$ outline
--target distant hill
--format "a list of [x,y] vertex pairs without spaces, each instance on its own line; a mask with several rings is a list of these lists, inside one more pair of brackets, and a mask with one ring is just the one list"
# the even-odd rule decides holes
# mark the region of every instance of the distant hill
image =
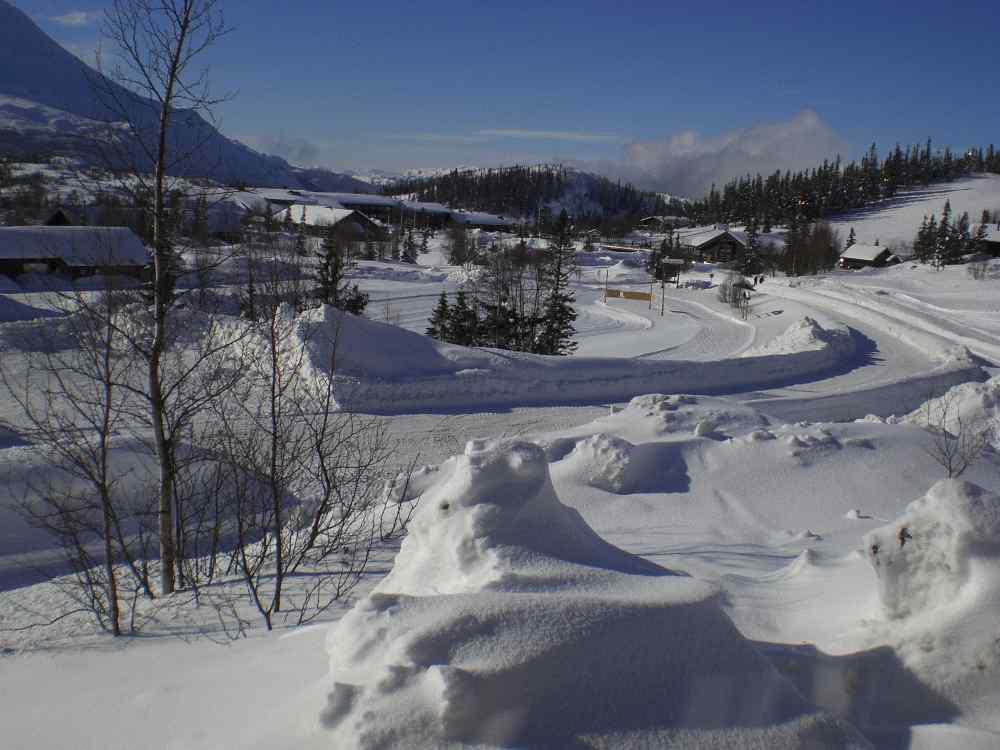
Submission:
[[598,222],[603,219],[617,217],[634,217],[672,213],[684,214],[684,202],[654,192],[640,190],[629,184],[562,165],[533,165],[444,171],[399,179],[383,186],[383,192],[395,195],[409,195],[418,200],[442,202],[453,207],[484,211],[517,218],[531,218],[541,211],[548,211],[554,215],[564,209],[580,222]]
[[[100,75],[54,41],[25,14],[5,0],[0,0],[0,152],[17,157],[49,154],[72,156],[94,162],[101,161],[93,145],[95,135],[106,131],[108,121],[115,119],[96,90],[112,91],[121,101],[128,102],[134,119],[153,128],[158,110],[152,102],[140,99]],[[211,178],[221,183],[300,188],[324,191],[373,191],[369,183],[323,169],[296,168],[281,158],[261,153],[223,135],[194,111],[179,111],[172,132],[174,153],[190,151],[198,144],[198,157],[172,171],[178,176]],[[123,137],[134,161],[147,170],[151,165],[141,156],[136,144]]]

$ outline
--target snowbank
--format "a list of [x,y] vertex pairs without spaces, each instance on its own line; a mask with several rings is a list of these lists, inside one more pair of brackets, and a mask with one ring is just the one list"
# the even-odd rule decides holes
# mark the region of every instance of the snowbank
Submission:
[[936,609],[955,607],[956,596],[965,586],[976,590],[979,598],[992,599],[1000,590],[1000,496],[992,494],[974,484],[957,480],[946,480],[936,483],[925,496],[911,503],[903,515],[890,524],[869,532],[864,538],[867,554],[878,576],[879,595],[889,618],[902,618]]
[[811,349],[705,362],[587,357],[552,357],[447,344],[400,328],[341,313],[327,306],[303,313],[298,322],[298,335],[319,378],[335,372],[337,401],[342,407],[369,412],[393,412],[457,407],[623,401],[642,393],[721,393],[762,388],[818,377],[836,367],[849,366],[855,352],[853,337],[846,328],[810,329],[816,344]]
[[963,383],[953,387],[941,396],[930,400],[921,407],[902,417],[899,421],[918,425],[922,427],[932,426],[936,428],[943,428],[955,436],[963,432],[984,430],[989,432],[995,449],[1000,450],[1000,375],[986,381]]
[[821,350],[827,346],[837,347],[850,338],[850,334],[846,326],[827,322],[826,327],[820,325],[814,318],[807,316],[793,324],[785,331],[761,346],[750,348],[742,353],[740,357],[751,357],[771,355],[792,354],[800,352]]
[[718,607],[713,587],[639,559],[604,542],[570,509],[560,503],[550,482],[545,451],[534,443],[472,443],[442,468],[442,481],[427,490],[390,575],[330,631],[327,643],[331,673],[318,733],[329,748],[552,747],[611,747],[658,748],[677,741],[688,747],[867,747],[851,726],[813,713],[786,681],[743,638]]

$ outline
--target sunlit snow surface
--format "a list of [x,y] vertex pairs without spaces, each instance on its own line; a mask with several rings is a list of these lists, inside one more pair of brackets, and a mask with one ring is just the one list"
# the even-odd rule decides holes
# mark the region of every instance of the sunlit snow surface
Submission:
[[[391,433],[402,439],[400,461],[418,458],[421,508],[402,550],[381,549],[358,599],[330,612],[337,624],[262,633],[225,645],[211,613],[184,608],[150,626],[144,637],[113,643],[78,616],[44,630],[13,631],[66,601],[58,587],[43,585],[0,591],[0,716],[4,747],[294,747],[765,747],[997,748],[1000,744],[1000,594],[995,516],[1000,474],[996,442],[956,485],[927,454],[934,444],[920,404],[962,381],[948,398],[965,423],[997,424],[998,381],[986,379],[1000,361],[1000,273],[978,282],[961,266],[939,271],[916,265],[795,280],[769,277],[759,289],[749,321],[736,320],[707,287],[722,272],[704,265],[686,275],[690,288],[668,291],[663,317],[646,302],[602,299],[603,267],[626,289],[649,290],[640,273],[616,256],[590,262],[577,282],[580,351],[550,367],[529,357],[449,349],[418,336],[442,289],[456,293],[469,274],[446,264],[440,236],[418,267],[364,262],[357,277],[374,298],[343,369],[355,387],[391,389],[410,400],[381,410]],[[0,432],[0,491],[0,579],[10,585],[51,551],[51,543],[8,510],[24,480],[46,470],[22,433]],[[0,357],[15,370],[42,325],[58,332],[40,279],[29,290],[0,280]],[[954,208],[977,213],[996,185],[991,177],[888,207],[876,229],[881,242],[911,233],[909,211],[929,212],[949,194]],[[638,390],[596,391],[629,371],[645,373]],[[302,318],[304,329],[328,330],[336,319],[323,312]],[[317,337],[306,335],[317,377],[326,377]],[[674,363],[699,373],[695,387],[664,370]],[[785,369],[783,378],[755,364],[763,358]],[[439,375],[451,380],[450,390],[432,384]]]

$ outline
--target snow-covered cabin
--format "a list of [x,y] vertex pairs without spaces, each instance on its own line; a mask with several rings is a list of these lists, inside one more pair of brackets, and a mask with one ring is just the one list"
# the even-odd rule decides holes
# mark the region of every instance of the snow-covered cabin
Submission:
[[679,233],[678,237],[682,248],[690,256],[696,255],[700,261],[708,261],[727,262],[736,258],[746,250],[746,241],[742,234],[731,231],[725,228],[714,227],[697,229]]
[[315,203],[325,205],[332,208],[342,208],[361,212],[367,217],[384,221],[398,222],[402,208],[402,201],[397,197],[375,194],[353,193],[330,193],[311,192],[302,194],[309,199],[298,202],[303,203]]
[[876,245],[868,245],[857,243],[846,249],[841,255],[838,262],[838,266],[843,269],[858,269],[868,267],[874,267],[879,268],[900,263],[900,258],[893,254],[888,248]]
[[11,276],[34,272],[62,274],[74,278],[99,274],[112,274],[142,277],[151,260],[150,254],[140,239],[130,228],[117,227],[34,226],[30,227],[0,227],[0,275]]
[[981,233],[982,237],[978,251],[990,254],[995,257],[1000,257],[1000,223],[993,223],[985,225],[981,230],[981,225],[977,225],[972,228],[972,235],[977,237]]
[[368,217],[359,211],[343,208],[333,208],[325,205],[293,204],[274,217],[277,222],[284,222],[288,217],[293,224],[314,228],[334,227],[345,237],[359,240],[382,235],[380,227]]

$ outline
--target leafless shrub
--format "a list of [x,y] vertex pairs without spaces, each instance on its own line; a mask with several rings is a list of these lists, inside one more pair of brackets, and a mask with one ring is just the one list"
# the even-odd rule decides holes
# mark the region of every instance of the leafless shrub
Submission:
[[986,420],[969,418],[962,415],[955,392],[951,391],[936,399],[930,399],[924,405],[921,416],[921,420],[925,428],[931,435],[931,445],[925,449],[927,453],[945,472],[948,478],[959,478],[966,470],[980,458],[989,445],[992,437],[992,431]]

